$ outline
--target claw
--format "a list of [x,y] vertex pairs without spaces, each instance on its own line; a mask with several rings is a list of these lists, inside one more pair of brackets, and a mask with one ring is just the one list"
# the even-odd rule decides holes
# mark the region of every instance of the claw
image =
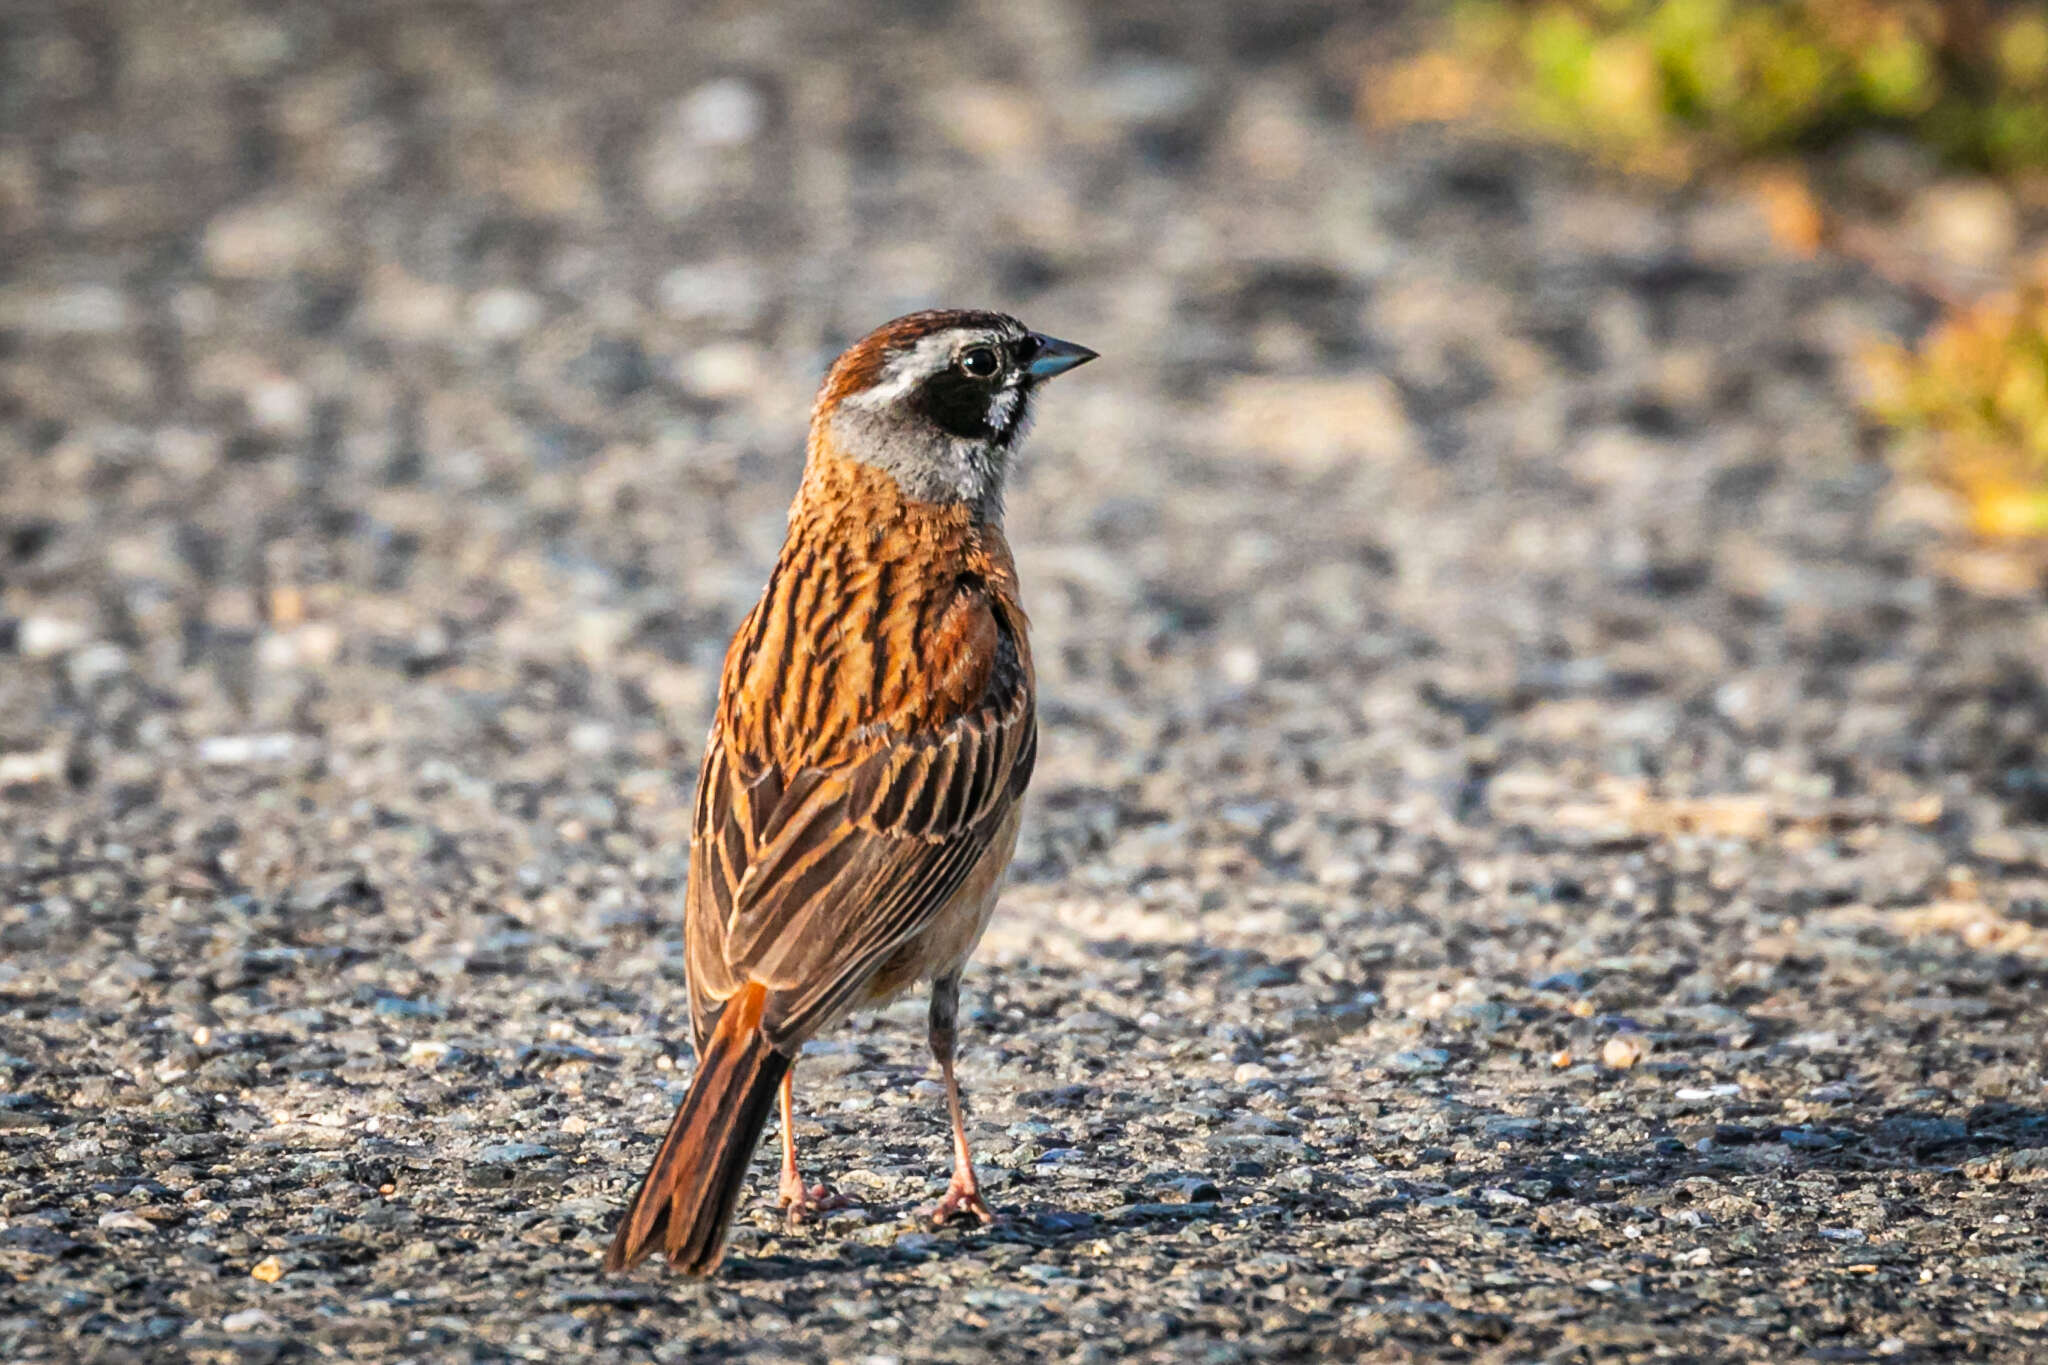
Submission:
[[855,1206],[855,1200],[832,1191],[822,1184],[806,1187],[801,1179],[784,1181],[779,1194],[778,1206],[785,1211],[790,1226],[797,1227],[814,1220],[821,1214]]
[[944,1197],[932,1210],[929,1217],[933,1226],[943,1226],[963,1213],[971,1214],[983,1225],[993,1224],[997,1219],[997,1215],[986,1202],[978,1188],[955,1181]]

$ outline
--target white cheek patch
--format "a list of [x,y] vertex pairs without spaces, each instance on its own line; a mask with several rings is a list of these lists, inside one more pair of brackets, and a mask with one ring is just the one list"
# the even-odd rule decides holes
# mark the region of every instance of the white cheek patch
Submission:
[[1021,396],[1018,388],[1011,386],[999,390],[991,400],[988,415],[990,429],[999,434],[1007,431],[1015,414]]

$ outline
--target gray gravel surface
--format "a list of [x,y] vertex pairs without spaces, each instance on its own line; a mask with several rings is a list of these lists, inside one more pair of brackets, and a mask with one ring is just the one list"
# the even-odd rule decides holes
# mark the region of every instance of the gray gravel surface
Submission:
[[[1929,535],[1855,420],[1848,366],[1859,336],[1923,326],[1927,310],[1854,265],[1784,258],[1739,202],[1645,197],[1532,153],[1366,136],[1352,110],[1384,13],[1343,3],[789,5],[11,0],[0,19],[0,1347],[5,1360],[2023,1360],[2048,1354],[2048,873],[2048,604],[1966,594],[1928,570]],[[688,799],[719,656],[776,550],[814,378],[848,338],[932,302],[1001,305],[1106,357],[1050,394],[1010,511],[1042,666],[1044,749],[1011,891],[967,984],[970,1122],[1004,1225],[929,1231],[916,1218],[946,1175],[943,1109],[913,1002],[815,1045],[797,1072],[812,1172],[863,1201],[812,1230],[779,1226],[766,1145],[721,1279],[598,1275],[605,1232],[688,1076],[678,911]]]

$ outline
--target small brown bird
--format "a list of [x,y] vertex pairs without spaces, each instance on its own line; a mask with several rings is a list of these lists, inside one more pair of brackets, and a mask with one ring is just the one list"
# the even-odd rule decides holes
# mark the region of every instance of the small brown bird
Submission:
[[925,311],[889,322],[843,352],[827,375],[813,409],[806,469],[779,558],[762,597],[730,645],[697,791],[684,911],[688,985],[698,1069],[646,1177],[618,1225],[605,1265],[624,1271],[658,1248],[683,1273],[707,1276],[720,1263],[735,1202],[779,1088],[783,1155],[780,1200],[794,1222],[829,1204],[825,1188],[806,1186],[797,1169],[791,1123],[791,1071],[800,1047],[857,1008],[885,1003],[920,980],[930,980],[929,1043],[944,1077],[954,1141],[954,1174],[935,1221],[966,1212],[992,1220],[976,1179],[953,1070],[960,973],[985,928],[1016,839],[1020,804],[1036,753],[1033,671],[1012,557],[1001,528],[1003,484],[1038,384],[1096,356],[990,311]]

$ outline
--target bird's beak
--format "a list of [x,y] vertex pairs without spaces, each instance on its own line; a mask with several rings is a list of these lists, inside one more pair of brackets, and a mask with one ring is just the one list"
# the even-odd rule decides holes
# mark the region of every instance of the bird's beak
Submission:
[[1096,358],[1099,353],[1078,344],[1039,334],[1032,334],[1039,346],[1025,368],[1034,379],[1046,379],[1063,373]]

